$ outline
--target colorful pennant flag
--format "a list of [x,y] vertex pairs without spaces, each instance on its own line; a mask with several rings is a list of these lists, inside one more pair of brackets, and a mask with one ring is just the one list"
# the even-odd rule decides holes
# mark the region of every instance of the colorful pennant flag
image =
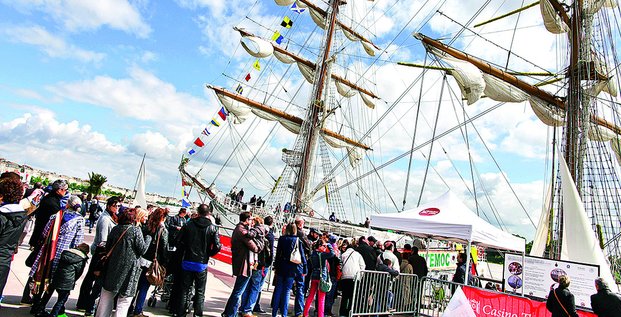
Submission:
[[290,10],[299,14],[304,12],[307,9],[299,7],[297,4],[298,3],[293,3],[293,4],[290,8]]
[[203,141],[199,138],[201,137],[197,138],[194,142],[195,145],[199,147],[203,147],[205,145]]
[[220,125],[220,124],[215,118],[211,120],[211,124],[217,127],[221,126]]
[[218,114],[222,120],[226,120],[226,119],[228,115],[228,114],[223,106],[218,113]]
[[238,85],[235,90],[235,91],[241,95],[243,92],[243,88],[241,84],[238,84]]
[[293,24],[293,21],[287,16],[286,15],[283,19],[282,23],[281,21],[281,26],[287,28],[291,28]]
[[281,44],[284,37],[280,34],[281,33],[277,31],[273,33],[272,40],[276,42],[277,44]]
[[211,134],[210,133],[206,127],[201,133],[202,134],[207,136]]
[[191,206],[191,204],[184,198],[183,200],[182,198],[182,202],[181,206],[184,208],[192,207]]
[[189,155],[192,155],[196,153],[197,152],[193,149],[190,149],[188,152]]
[[191,194],[187,191],[186,190],[183,186],[182,189],[182,193],[183,197],[189,197],[189,194]]
[[253,68],[257,70],[257,71],[261,71],[261,66],[259,61],[258,59],[254,62],[253,67]]
[[249,81],[251,79],[251,75],[249,72],[245,77],[245,81]]

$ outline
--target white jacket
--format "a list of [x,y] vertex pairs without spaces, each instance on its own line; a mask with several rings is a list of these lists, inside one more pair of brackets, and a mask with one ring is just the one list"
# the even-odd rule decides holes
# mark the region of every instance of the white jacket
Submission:
[[353,279],[358,272],[365,269],[366,266],[363,258],[361,254],[352,248],[348,248],[345,252],[341,254],[342,270],[342,279]]

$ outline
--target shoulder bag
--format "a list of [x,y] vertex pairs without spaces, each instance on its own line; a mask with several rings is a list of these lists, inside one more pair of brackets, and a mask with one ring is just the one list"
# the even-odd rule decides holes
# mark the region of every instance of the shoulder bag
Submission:
[[93,271],[93,275],[97,277],[100,277],[107,268],[109,258],[112,252],[117,245],[122,239],[126,232],[132,227],[130,226],[122,232],[122,233],[109,251],[98,260],[100,261],[97,262]]
[[301,254],[300,252],[299,245],[299,241],[297,237],[296,236],[295,243],[295,244],[292,252],[289,261],[295,264],[301,264],[302,262]]
[[148,268],[146,274],[146,278],[150,285],[160,286],[163,285],[164,280],[166,275],[166,269],[159,263],[157,259],[157,255],[159,251],[159,241],[163,231],[163,229],[161,229],[158,234],[155,251],[153,260],[151,264]]
[[567,315],[568,317],[572,317],[571,316],[562,303],[559,298],[556,292],[556,289],[551,292],[553,292],[556,299],[559,304],[563,310]]
[[319,287],[320,291],[326,293],[330,291],[332,287],[332,284],[331,279],[329,273],[329,265],[326,265],[327,260],[322,260],[321,256],[321,252],[318,254],[319,258],[321,272],[320,270],[320,276]]

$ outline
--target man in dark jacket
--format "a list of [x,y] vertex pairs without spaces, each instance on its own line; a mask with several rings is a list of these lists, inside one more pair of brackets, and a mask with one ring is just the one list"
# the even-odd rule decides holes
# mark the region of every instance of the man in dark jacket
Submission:
[[250,263],[250,252],[257,252],[261,251],[253,240],[253,236],[248,229],[252,225],[253,219],[250,212],[242,212],[239,216],[239,222],[233,232],[231,239],[232,263],[232,268],[233,274],[236,278],[235,284],[228,300],[224,312],[220,315],[223,317],[236,317],[241,297],[246,288],[252,274],[252,263]]
[[187,224],[186,215],[187,213],[186,208],[180,208],[178,214],[170,217],[166,221],[166,225],[168,232],[168,239],[170,247],[176,247],[177,236],[182,228]]
[[[296,290],[294,304],[294,316],[298,317],[303,315],[304,302],[305,294],[309,284],[310,276],[306,275],[303,280],[295,280],[295,284]],[[312,243],[309,239],[305,234],[303,229],[304,229],[305,220],[301,217],[295,218],[295,222],[297,229],[297,237],[302,243],[304,254],[306,257],[306,262],[310,264],[309,259],[311,252],[312,247]],[[308,269],[310,272],[310,267]],[[311,236],[311,233],[308,234]]]
[[377,262],[377,254],[375,250],[372,246],[368,244],[367,239],[362,235],[358,240],[358,246],[355,250],[362,255],[365,263],[365,270],[375,270]]
[[[51,316],[55,317],[64,314],[65,310],[65,304],[68,299],[70,291],[74,289],[76,282],[80,277],[85,269],[89,251],[89,244],[83,243],[74,248],[64,250],[50,286],[37,303],[32,309],[37,317],[42,316]],[[52,295],[54,290],[59,294],[56,302],[49,314],[45,313],[45,308]]]
[[413,274],[417,275],[420,278],[427,276],[428,272],[427,262],[426,262],[425,258],[419,255],[419,251],[418,247],[414,246],[413,248],[412,246],[412,254],[409,256],[408,261],[411,265],[413,269]]
[[615,293],[611,292],[605,280],[600,277],[595,280],[595,286],[597,290],[596,294],[591,295],[591,307],[594,313],[599,317],[606,317],[621,316],[621,296]]
[[198,216],[181,229],[178,238],[178,246],[179,250],[182,255],[182,278],[183,282],[181,299],[178,303],[177,316],[186,316],[185,298],[193,284],[195,288],[194,309],[194,316],[202,316],[209,258],[217,254],[221,250],[221,245],[217,227],[213,224],[209,218],[212,211],[210,205],[202,204],[197,208]]
[[[41,236],[45,227],[51,216],[57,213],[60,209],[60,200],[68,193],[68,186],[67,181],[59,179],[52,183],[52,190],[49,194],[42,198],[38,208],[34,211],[35,221],[34,228],[29,243],[31,247],[38,246],[39,242],[45,240]],[[35,247],[35,250],[38,254],[38,251]]]
[[0,303],[2,300],[2,296],[5,285],[9,275],[12,257],[17,247],[18,241],[26,223],[26,211],[18,204],[23,194],[23,187],[20,179],[4,178],[0,180]]

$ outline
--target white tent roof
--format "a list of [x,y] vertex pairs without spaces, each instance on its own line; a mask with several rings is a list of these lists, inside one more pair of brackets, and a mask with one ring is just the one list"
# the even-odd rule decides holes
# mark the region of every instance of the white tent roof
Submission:
[[465,205],[462,201],[449,191],[437,199],[413,209],[398,213],[371,215],[371,226],[401,231],[417,236],[466,242],[470,241],[476,244],[501,249],[525,252],[525,241],[495,227],[479,217]]

